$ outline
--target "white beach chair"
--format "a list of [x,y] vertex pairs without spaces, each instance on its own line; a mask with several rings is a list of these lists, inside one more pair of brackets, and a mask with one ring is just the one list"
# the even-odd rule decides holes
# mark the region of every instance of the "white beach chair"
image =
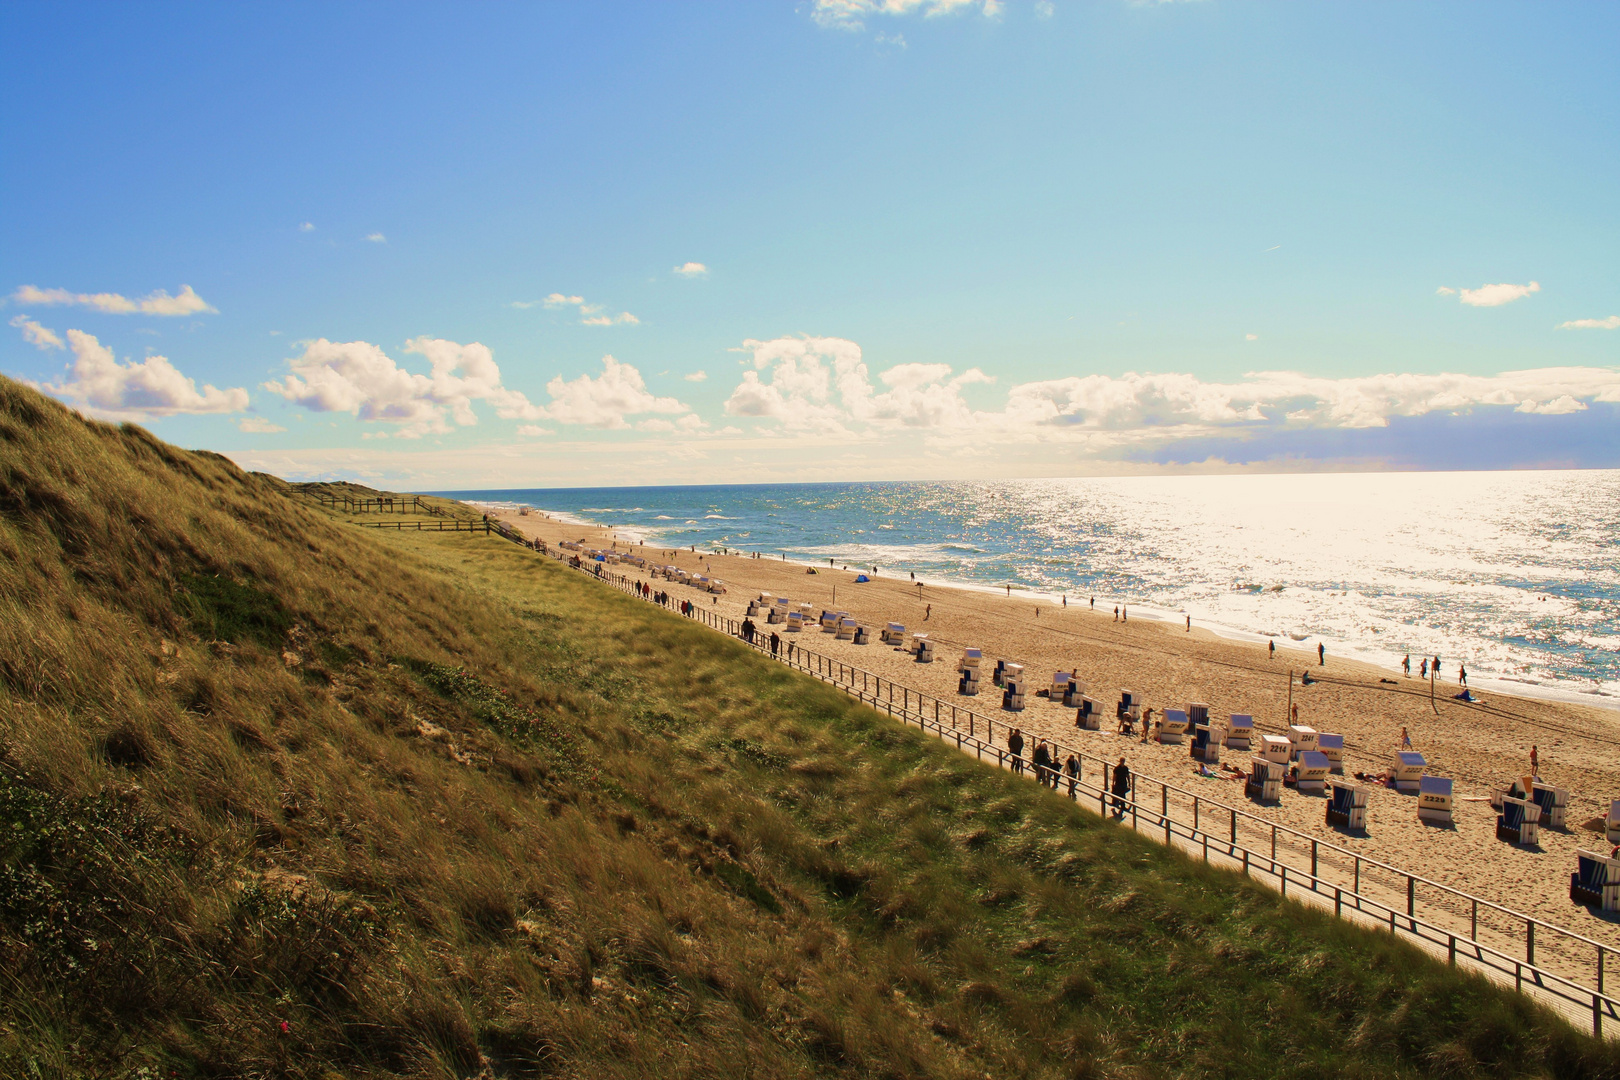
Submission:
[[1281,736],[1269,735],[1262,735],[1260,739],[1260,755],[1270,761],[1285,766],[1292,760],[1292,746],[1288,739]]
[[1570,897],[1573,902],[1584,905],[1598,907],[1605,911],[1614,911],[1620,908],[1620,861],[1597,852],[1581,849],[1577,849],[1578,869],[1571,877]]
[[1361,786],[1340,781],[1330,781],[1330,802],[1326,814],[1327,824],[1351,831],[1365,831],[1368,790]]
[[858,624],[856,620],[848,615],[843,615],[838,622],[836,640],[853,641],[856,635]]
[[905,637],[905,625],[893,622],[888,622],[881,634],[881,639],[884,644],[895,645],[902,645]]
[[1221,741],[1219,728],[1209,724],[1200,724],[1193,728],[1191,747],[1190,751],[1192,758],[1206,764],[1214,764],[1219,762]]
[[1296,757],[1302,751],[1318,749],[1318,733],[1312,728],[1302,725],[1291,725],[1288,729],[1288,739],[1291,745],[1291,751]]
[[975,647],[965,647],[958,666],[959,670],[965,670],[971,668],[977,670],[982,666],[982,650]]
[[1316,750],[1304,750],[1298,752],[1296,760],[1296,789],[1302,794],[1320,795],[1324,793],[1325,782],[1331,770],[1331,763],[1325,755]]
[[1396,754],[1391,773],[1396,790],[1403,793],[1414,794],[1419,792],[1421,779],[1426,768],[1426,761],[1422,755],[1414,751],[1404,751]]
[[1342,774],[1343,770],[1344,736],[1340,734],[1332,733],[1319,733],[1316,748],[1330,760],[1332,773]]
[[1158,724],[1157,739],[1161,744],[1178,745],[1182,743],[1190,725],[1188,714],[1181,709],[1166,709]]
[[803,613],[797,610],[787,612],[785,630],[788,632],[797,633],[802,631],[804,624],[804,618]]
[[1569,792],[1565,789],[1534,782],[1531,799],[1542,809],[1538,824],[1553,828],[1564,828]]
[[1606,820],[1605,836],[1607,841],[1612,844],[1620,844],[1620,800],[1614,800],[1611,804]]
[[1186,707],[1189,723],[1194,726],[1208,723],[1209,707],[1207,703],[1197,702],[1189,702]]
[[1022,665],[1008,663],[1002,669],[1003,709],[1018,712],[1024,708],[1027,686]]
[[918,663],[932,663],[935,657],[934,645],[926,633],[917,633],[912,636],[912,652]]
[[1439,825],[1450,825],[1454,824],[1453,813],[1453,782],[1451,778],[1424,775],[1419,782],[1418,807],[1418,816],[1421,821]]
[[1048,699],[1054,703],[1061,702],[1068,689],[1073,675],[1069,672],[1060,672],[1053,673],[1051,684],[1047,692]]
[[1100,709],[1098,703],[1089,697],[1082,697],[1076,708],[1076,727],[1083,730],[1096,731],[1100,729]]
[[1274,804],[1280,801],[1285,764],[1257,755],[1251,758],[1251,771],[1245,786],[1246,795],[1255,801],[1266,804]]
[[1253,739],[1254,731],[1252,716],[1247,714],[1230,714],[1224,740],[1226,748],[1240,751],[1249,751]]
[[1496,835],[1498,839],[1521,845],[1533,846],[1539,843],[1539,821],[1540,807],[1533,802],[1511,797],[1504,797],[1496,825]]
[[1063,689],[1061,703],[1066,707],[1078,707],[1083,699],[1086,688],[1085,684],[1072,677]]

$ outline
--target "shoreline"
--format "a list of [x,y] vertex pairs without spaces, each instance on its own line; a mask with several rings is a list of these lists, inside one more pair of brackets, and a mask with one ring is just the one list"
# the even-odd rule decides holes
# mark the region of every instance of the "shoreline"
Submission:
[[[1582,706],[1620,713],[1620,695],[1598,684],[1594,690],[1565,689],[1559,686],[1522,681],[1508,677],[1481,675],[1471,680],[1468,688],[1506,698]],[[693,546],[671,547],[648,543],[648,533],[640,528],[606,525],[581,518],[576,514],[509,500],[485,501],[468,500],[468,504],[516,517],[516,510],[526,507],[557,522],[617,536],[620,542],[704,556],[711,552]],[[925,583],[927,588],[942,588],[1022,601],[1034,605],[1060,607],[1062,593],[1013,588],[1008,592],[1002,587],[942,576]],[[1326,645],[1331,658],[1374,668],[1383,675],[1422,681],[1403,674],[1399,659],[1392,654],[1379,655],[1355,643],[1316,635],[1310,636]],[[1275,640],[1279,652],[1301,646],[1285,634],[1272,635],[1215,620],[1195,621],[1194,627],[1236,643],[1264,645]],[[1131,609],[1130,613],[1145,621],[1180,626],[1187,614],[1143,602],[1128,602],[1112,596],[1104,603],[1119,603]],[[763,560],[850,574],[869,571],[844,570],[842,562],[835,568],[788,554],[784,560],[762,556]],[[1435,685],[1456,687],[1442,678]]]

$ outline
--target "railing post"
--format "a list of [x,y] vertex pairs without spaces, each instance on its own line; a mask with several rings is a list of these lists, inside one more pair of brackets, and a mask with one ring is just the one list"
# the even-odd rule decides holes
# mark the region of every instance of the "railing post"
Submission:
[[1415,914],[1415,878],[1408,874],[1407,903],[1407,914],[1410,921]]
[[1314,838],[1311,843],[1311,875],[1313,879],[1313,891],[1314,889],[1314,882],[1318,875],[1318,841]]
[[1526,937],[1526,963],[1533,966],[1535,964],[1534,947],[1534,934],[1535,924],[1533,919],[1526,919],[1526,925],[1527,932]]

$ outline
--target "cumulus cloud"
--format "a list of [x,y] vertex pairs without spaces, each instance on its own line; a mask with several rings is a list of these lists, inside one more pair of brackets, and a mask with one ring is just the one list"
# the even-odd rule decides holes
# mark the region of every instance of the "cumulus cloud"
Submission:
[[305,221],[298,226],[298,230],[302,232],[311,232],[315,230],[315,226],[311,222]]
[[1607,330],[1620,329],[1620,315],[1612,315],[1602,319],[1582,319],[1566,321],[1558,325],[1557,329],[1602,329]]
[[1523,298],[1540,291],[1541,287],[1538,282],[1532,281],[1526,284],[1500,283],[1483,285],[1476,289],[1463,288],[1458,289],[1442,286],[1437,289],[1437,295],[1457,295],[1462,304],[1478,307],[1492,307],[1501,306]]
[[1258,340],[1259,335],[1254,333],[1248,333],[1244,336],[1246,341],[1254,341]]
[[690,382],[704,382],[708,377],[706,371],[699,370],[683,376],[684,380]]
[[364,238],[366,241],[376,243],[386,243],[386,238],[384,234],[380,232],[372,232]]
[[207,384],[199,392],[193,379],[181,374],[166,357],[152,355],[139,362],[122,363],[92,335],[70,328],[66,338],[75,358],[68,372],[56,381],[39,388],[70,403],[90,415],[106,419],[137,421],[180,414],[236,413],[248,407],[249,395],[243,388],[221,390]]
[[182,284],[179,295],[171,296],[164,290],[157,290],[135,301],[116,293],[74,293],[62,288],[41,289],[32,285],[22,285],[8,299],[22,306],[51,306],[72,305],[83,306],[108,314],[142,314],[162,316],[180,316],[204,313],[218,313],[216,309],[203,300],[190,286]]
[[[968,421],[971,412],[960,394],[962,386],[994,380],[975,367],[956,377],[944,364],[905,364],[883,371],[879,380],[889,389],[879,392],[873,385],[859,345],[846,339],[803,336],[742,343],[756,370],[744,372],[743,379],[724,405],[729,415],[777,419],[790,428],[827,427],[841,430],[847,422],[894,426],[934,427]],[[764,380],[758,373],[769,369]]]
[[[549,381],[546,388],[552,400],[544,410],[546,416],[559,422],[608,429],[623,429],[630,426],[629,417],[647,413],[668,415],[689,414],[691,408],[672,397],[657,397],[648,391],[639,370],[608,355],[603,358],[603,373],[595,377],[586,374],[568,382],[558,376]],[[701,426],[701,420],[685,421],[684,415],[680,421]]]
[[958,375],[948,365],[911,363],[889,368],[872,381],[858,345],[838,338],[793,337],[743,343],[750,364],[724,406],[729,415],[776,422],[785,428],[873,434],[915,427],[945,437],[969,436],[987,441],[1104,440],[1123,441],[1171,438],[1272,425],[1354,429],[1387,427],[1391,418],[1464,411],[1479,406],[1510,406],[1520,412],[1553,415],[1582,411],[1586,401],[1620,402],[1620,370],[1600,368],[1548,368],[1484,376],[1453,374],[1386,374],[1338,379],[1287,372],[1254,372],[1231,382],[1207,381],[1189,374],[1076,375],[1013,385],[1001,409],[972,409],[962,394],[967,385],[994,381],[976,367]]
[[18,315],[9,320],[9,325],[20,329],[25,340],[42,350],[65,348],[63,341],[54,331],[23,315]]
[[931,17],[949,14],[962,10],[979,10],[985,17],[996,18],[1003,12],[1002,0],[815,0],[811,13],[812,19],[822,27],[850,30],[859,30],[864,28],[866,18],[877,15],[892,16],[903,16],[915,14]]
[[323,338],[305,344],[303,354],[289,361],[291,372],[282,379],[264,383],[264,388],[316,412],[346,412],[361,419],[400,425],[399,435],[407,437],[450,431],[449,419],[464,427],[478,423],[473,403],[479,400],[493,406],[498,417],[509,419],[536,419],[543,413],[520,392],[506,388],[489,348],[477,342],[464,345],[445,340],[419,337],[406,342],[405,352],[426,357],[431,371],[424,375],[401,367],[378,346],[363,341],[336,343]]
[[[639,324],[641,320],[627,311],[622,311],[616,316],[603,313],[603,305],[588,303],[582,296],[564,294],[555,292],[540,300],[540,304],[549,309],[576,308],[581,317],[581,325],[591,326],[634,325]],[[516,302],[513,306],[523,308],[534,306],[534,302]]]
[[521,436],[532,437],[548,435],[553,433],[551,429],[547,429],[533,424],[520,425],[517,429],[517,434]]
[[245,433],[258,434],[269,434],[283,432],[287,429],[261,417],[249,416],[238,420],[237,425],[238,429]]
[[682,277],[698,277],[707,275],[708,269],[704,263],[689,261],[681,265],[674,267],[672,272]]

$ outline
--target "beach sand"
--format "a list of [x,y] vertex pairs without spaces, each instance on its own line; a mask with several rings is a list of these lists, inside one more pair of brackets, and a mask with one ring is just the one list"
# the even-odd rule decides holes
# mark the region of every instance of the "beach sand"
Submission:
[[[1125,756],[1132,769],[1340,846],[1620,948],[1620,926],[1569,901],[1568,886],[1577,848],[1608,850],[1603,834],[1582,828],[1620,796],[1620,712],[1588,706],[1486,693],[1486,708],[1456,701],[1457,684],[1442,681],[1431,706],[1429,683],[1370,665],[1283,646],[1270,658],[1265,645],[1236,641],[1184,624],[1138,618],[1116,622],[1111,604],[1090,611],[1086,597],[1070,597],[1066,608],[977,590],[914,583],[903,569],[882,568],[873,582],[856,584],[856,568],[824,567],[811,575],[803,563],[634,545],[635,554],[720,578],[730,591],[718,598],[660,579],[653,586],[739,620],[749,600],[763,592],[850,613],[875,630],[889,620],[929,633],[937,648],[935,663],[919,664],[908,654],[877,642],[858,647],[815,630],[789,636],[807,648],[1022,728],[1031,748],[1040,736],[1110,761]],[[1285,789],[1280,806],[1263,807],[1246,799],[1240,780],[1200,778],[1186,746],[1147,744],[1114,733],[1113,707],[1125,687],[1156,711],[1204,701],[1217,721],[1232,713],[1252,713],[1259,733],[1285,734],[1291,671],[1300,724],[1345,735],[1344,774],[1387,770],[1405,726],[1432,774],[1455,780],[1455,828],[1435,828],[1417,820],[1416,797],[1372,786],[1366,835],[1347,834],[1325,824],[1325,799]],[[1539,848],[1519,848],[1494,837],[1496,813],[1483,798],[1528,772],[1531,744],[1538,746],[1541,781],[1570,789],[1567,829],[1542,828]],[[1073,710],[1034,695],[1059,671],[1073,671],[1105,712],[1101,732],[1076,730]],[[606,549],[617,537],[613,530],[504,511],[497,516],[548,544],[567,539]],[[1027,709],[1004,713],[989,674],[997,658],[1023,663],[1030,683]],[[957,695],[956,662],[964,645],[984,650],[984,691],[972,698]],[[1538,960],[1569,951],[1544,937],[1537,938]],[[1247,769],[1251,753],[1225,750],[1221,760]],[[1301,688],[1300,671],[1329,680]],[[1594,949],[1569,958],[1590,968]],[[613,570],[636,577],[635,567],[622,564]]]

